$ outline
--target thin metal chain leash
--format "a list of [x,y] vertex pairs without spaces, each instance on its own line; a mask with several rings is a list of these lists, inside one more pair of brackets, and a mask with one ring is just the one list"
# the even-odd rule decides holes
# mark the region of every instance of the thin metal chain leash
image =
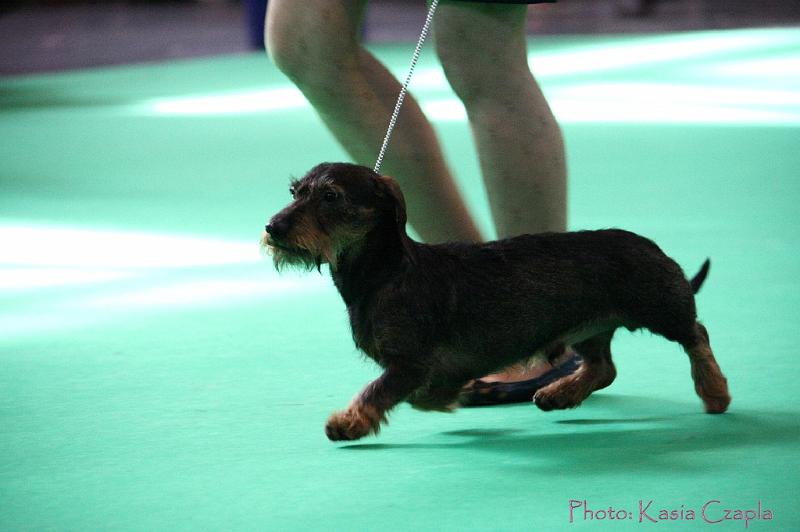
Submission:
[[426,38],[436,9],[438,4],[438,0],[432,0],[419,38],[413,54],[409,70],[404,83],[398,96],[378,157],[374,167],[375,173],[380,173],[380,169],[393,131],[409,85],[421,52],[422,47]]

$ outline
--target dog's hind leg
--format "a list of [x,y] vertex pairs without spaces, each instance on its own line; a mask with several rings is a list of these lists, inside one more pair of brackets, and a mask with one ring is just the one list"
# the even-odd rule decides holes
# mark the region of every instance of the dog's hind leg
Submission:
[[616,370],[611,358],[610,343],[615,331],[611,330],[599,334],[572,346],[583,358],[581,365],[577,371],[560,379],[537,391],[534,397],[535,404],[543,411],[576,407],[594,391],[607,387],[612,383],[616,375]]
[[709,338],[706,328],[701,323],[695,323],[693,340],[682,344],[690,359],[691,365],[691,373],[695,386],[696,393],[703,400],[706,412],[711,413],[721,413],[725,412],[731,400],[728,389],[727,380],[722,373],[716,361],[710,345]]
[[465,381],[461,381],[456,385],[449,384],[445,385],[429,385],[418,389],[406,400],[416,410],[428,411],[451,412],[460,406],[458,400],[464,385]]
[[425,411],[451,412],[460,406],[459,398],[463,391],[465,385],[473,376],[471,371],[460,371],[452,369],[448,371],[435,371],[431,374],[427,383],[413,392],[406,400],[413,408]]

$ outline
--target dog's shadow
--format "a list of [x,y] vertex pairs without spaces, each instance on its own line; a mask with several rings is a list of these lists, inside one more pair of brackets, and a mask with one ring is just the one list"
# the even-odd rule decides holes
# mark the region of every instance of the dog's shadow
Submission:
[[[715,466],[716,460],[709,460],[709,453],[729,449],[779,445],[796,442],[800,436],[800,422],[793,412],[762,412],[735,409],[723,415],[715,415],[686,411],[687,404],[654,399],[604,394],[591,400],[607,415],[548,421],[544,416],[540,425],[530,428],[475,428],[441,432],[431,437],[438,441],[406,443],[359,443],[344,445],[341,449],[356,451],[398,451],[470,449],[489,453],[522,455],[530,458],[528,467],[537,470],[579,475],[587,473],[620,470],[626,468],[633,470],[671,470],[696,471],[700,462],[707,468]],[[625,411],[624,405],[630,406],[634,400],[633,414],[669,412],[669,415],[607,416],[609,409]],[[589,413],[598,409],[586,409]],[[530,408],[526,405],[515,408]]]

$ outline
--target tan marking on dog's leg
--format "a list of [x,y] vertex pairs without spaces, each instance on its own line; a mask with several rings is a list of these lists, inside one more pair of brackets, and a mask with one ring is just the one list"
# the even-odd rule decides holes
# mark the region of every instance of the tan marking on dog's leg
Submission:
[[686,350],[691,362],[691,373],[695,386],[696,393],[703,400],[706,412],[711,413],[722,413],[726,411],[731,399],[728,389],[727,380],[722,373],[716,361],[710,345],[706,341],[701,341],[695,346]]
[[605,388],[611,385],[616,378],[617,372],[612,360],[609,358],[596,366],[597,377],[592,392]]
[[367,404],[355,399],[346,410],[333,413],[329,418],[325,427],[325,431],[328,438],[333,441],[346,440],[356,440],[371,433],[377,434],[380,429],[380,424],[386,421],[385,413],[381,411],[373,405]]
[[592,363],[584,359],[580,367],[575,372],[560,379],[538,390],[533,399],[536,405],[545,411],[578,407],[593,391],[609,385],[616,374],[612,364],[602,361]]
[[541,389],[534,396],[534,401],[543,411],[576,407],[594,391],[609,386],[616,376],[616,370],[611,358],[610,343],[615,331],[611,330],[595,335],[575,344],[574,349],[582,356],[583,360],[577,371],[560,379]]

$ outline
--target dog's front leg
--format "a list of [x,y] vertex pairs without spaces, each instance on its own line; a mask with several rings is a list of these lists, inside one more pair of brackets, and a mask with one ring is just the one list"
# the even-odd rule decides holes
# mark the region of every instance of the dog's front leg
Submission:
[[380,429],[380,423],[386,421],[386,413],[397,404],[401,402],[424,382],[425,372],[420,369],[389,367],[380,377],[368,384],[360,394],[354,399],[346,410],[336,412],[330,416],[325,427],[325,431],[328,438],[333,441],[344,440],[356,440],[370,433],[378,433]]

